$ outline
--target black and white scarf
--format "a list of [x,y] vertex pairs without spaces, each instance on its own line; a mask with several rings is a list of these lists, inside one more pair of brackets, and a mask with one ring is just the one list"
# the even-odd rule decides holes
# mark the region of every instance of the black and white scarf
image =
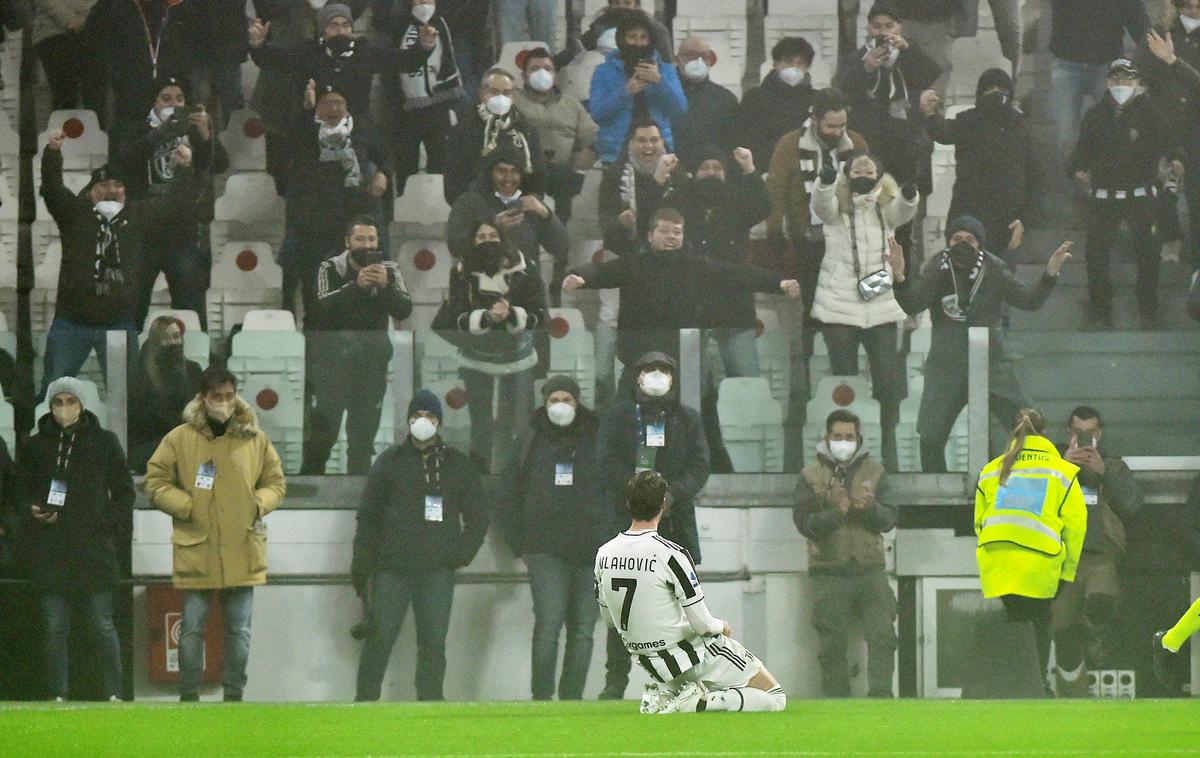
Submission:
[[97,297],[101,297],[111,294],[113,289],[119,289],[123,283],[123,272],[121,266],[121,255],[118,236],[115,230],[126,222],[119,213],[111,221],[98,211],[93,210],[99,225],[96,242],[94,262],[94,279]]
[[353,117],[348,114],[337,124],[331,127],[317,119],[318,129],[319,162],[339,161],[345,173],[343,186],[349,188],[361,187],[362,181],[362,174],[357,155],[352,143],[351,136],[353,129]]
[[971,305],[981,286],[985,275],[984,265],[985,253],[981,248],[978,252],[976,260],[967,276],[967,280],[971,285],[964,302],[962,292],[957,274],[951,260],[949,249],[942,251],[939,271],[948,272],[953,292],[942,297],[942,310],[948,318],[957,321],[966,321],[969,315]]
[[488,111],[485,105],[481,103],[477,107],[477,112],[484,123],[484,138],[480,156],[486,156],[497,147],[501,135],[507,132],[509,141],[524,152],[526,165],[531,171],[533,165],[527,140],[523,134],[515,128],[515,110],[511,110],[504,116],[497,116]]

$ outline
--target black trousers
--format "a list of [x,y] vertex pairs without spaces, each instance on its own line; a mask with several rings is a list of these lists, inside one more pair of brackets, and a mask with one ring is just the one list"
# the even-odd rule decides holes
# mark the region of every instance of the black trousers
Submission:
[[76,33],[67,33],[49,37],[38,43],[36,49],[51,90],[53,110],[85,108],[97,112],[103,126],[107,84],[106,67],[100,63],[93,44],[89,42],[87,35]]
[[1127,224],[1134,248],[1132,252],[1137,270],[1136,297],[1139,308],[1143,311],[1153,311],[1157,307],[1160,260],[1160,255],[1156,234],[1156,202],[1153,196],[1120,200],[1108,200],[1090,199],[1088,204],[1086,239],[1086,265],[1090,302],[1097,307],[1110,308],[1113,294],[1109,271],[1109,262],[1112,243],[1118,232],[1122,221]]
[[1039,671],[1042,677],[1045,677],[1049,659],[1051,638],[1051,628],[1053,599],[1032,598],[1015,595],[1005,595],[1000,598],[1004,606],[1009,621],[1019,622],[1028,621],[1033,625],[1040,666]]
[[428,173],[443,173],[446,156],[446,136],[450,127],[450,103],[441,103],[412,111],[403,111],[396,113],[393,134],[393,149],[395,153],[396,167],[394,184],[396,192],[402,194],[407,177],[419,172],[420,146],[424,143],[426,154],[426,169]]
[[[387,366],[356,359],[352,352],[332,351],[315,355],[309,366],[313,392],[309,415],[309,438],[305,446],[302,474],[323,476],[331,450],[336,443],[344,414],[346,418],[347,442],[347,474],[364,475],[368,473],[373,458],[375,438],[379,428],[383,401],[387,386]],[[347,340],[353,340],[353,335],[344,335]]]
[[885,467],[890,471],[898,471],[898,454],[896,449],[895,430],[899,420],[899,404],[906,394],[906,378],[897,349],[898,324],[894,322],[867,329],[837,324],[823,324],[822,330],[829,353],[833,376],[849,376],[858,374],[858,348],[861,343],[867,353],[874,394],[880,403],[880,417],[883,449],[881,453]]

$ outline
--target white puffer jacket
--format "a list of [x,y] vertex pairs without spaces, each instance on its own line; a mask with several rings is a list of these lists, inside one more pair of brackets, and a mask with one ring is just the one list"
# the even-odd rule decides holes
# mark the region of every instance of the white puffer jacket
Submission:
[[[919,194],[910,201],[904,198],[893,178],[886,173],[873,192],[852,198],[847,177],[841,173],[833,185],[817,183],[811,199],[813,213],[823,222],[825,249],[811,313],[814,318],[825,323],[867,328],[903,320],[906,315],[897,302],[893,292],[888,291],[866,302],[858,294],[858,279],[883,268],[891,269],[884,259],[887,248],[887,237],[914,217],[919,200]],[[861,274],[856,275],[853,257],[849,211],[853,210]]]

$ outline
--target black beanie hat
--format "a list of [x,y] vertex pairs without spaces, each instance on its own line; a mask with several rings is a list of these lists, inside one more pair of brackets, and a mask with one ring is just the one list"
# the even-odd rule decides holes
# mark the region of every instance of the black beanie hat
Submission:
[[994,87],[999,87],[1005,91],[1011,100],[1013,96],[1013,82],[1009,73],[999,68],[992,68],[983,72],[979,78],[975,94],[976,98],[982,96],[984,92]]
[[528,173],[527,161],[524,151],[510,143],[502,143],[496,147],[484,157],[482,162],[484,175],[489,177],[492,170],[498,163],[505,163],[517,167],[523,175]]
[[425,411],[434,415],[440,424],[443,420],[443,411],[441,402],[434,393],[426,389],[422,389],[416,393],[410,402],[408,407],[407,418],[411,419],[420,411]]
[[729,155],[722,149],[716,145],[706,144],[692,154],[687,169],[690,173],[695,174],[703,163],[708,160],[716,160],[721,163],[727,174],[729,173]]
[[970,215],[963,215],[956,218],[946,227],[945,237],[947,244],[954,234],[960,231],[965,231],[971,233],[978,241],[981,248],[986,247],[986,229],[979,219]]
[[559,391],[565,391],[571,394],[577,401],[581,401],[581,391],[577,382],[571,377],[564,375],[557,375],[549,377],[542,388],[542,396],[544,402],[553,393]]

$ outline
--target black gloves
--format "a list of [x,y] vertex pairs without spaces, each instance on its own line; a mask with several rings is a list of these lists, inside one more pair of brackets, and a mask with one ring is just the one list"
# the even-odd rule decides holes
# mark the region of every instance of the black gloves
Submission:
[[826,164],[822,168],[819,175],[820,182],[824,185],[831,185],[836,181],[837,175],[837,171],[836,167],[830,164]]
[[910,182],[903,185],[901,189],[902,194],[905,199],[911,201],[917,196],[917,187],[914,182]]

